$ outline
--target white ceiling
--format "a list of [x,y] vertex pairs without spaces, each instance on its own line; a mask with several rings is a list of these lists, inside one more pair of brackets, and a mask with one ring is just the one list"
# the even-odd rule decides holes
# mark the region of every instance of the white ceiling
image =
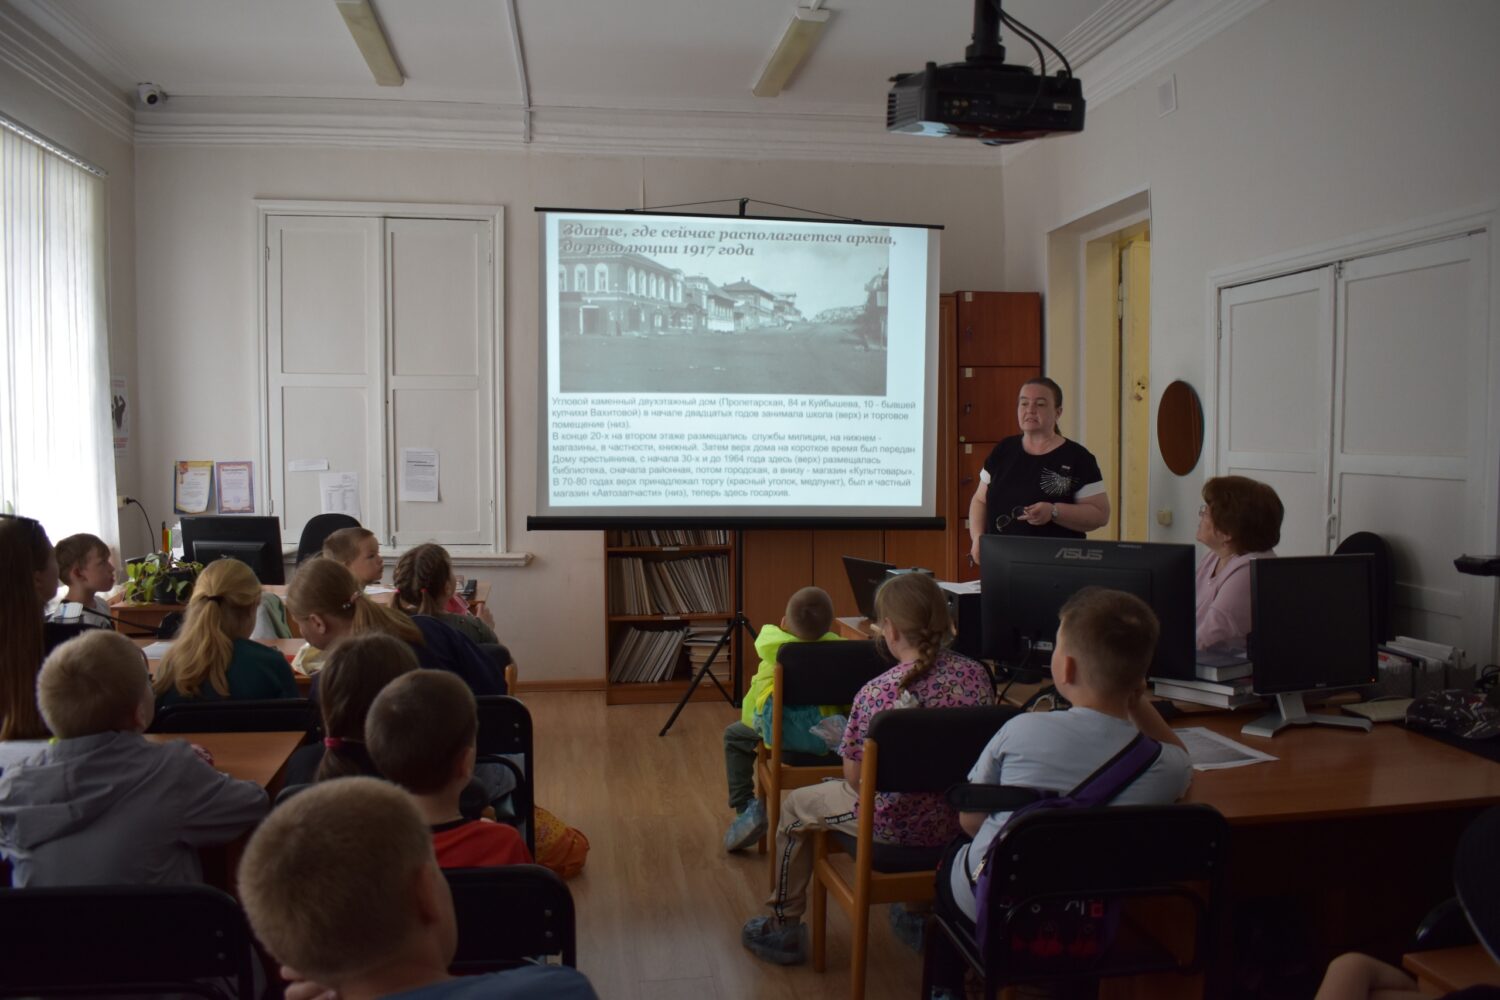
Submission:
[[[160,108],[135,113],[136,138],[161,139],[168,127],[203,129],[213,115],[338,115],[367,122],[378,116],[393,124],[404,116],[465,122],[465,129],[523,130],[522,142],[532,141],[530,111],[580,144],[591,130],[605,136],[648,115],[676,123],[686,137],[704,124],[805,138],[828,127],[912,146],[911,138],[880,135],[890,75],[962,59],[972,28],[972,0],[823,0],[833,19],[801,71],[777,98],[755,98],[749,88],[789,22],[794,0],[514,0],[530,101],[526,104],[506,0],[372,0],[408,82],[398,88],[376,86],[332,0],[0,0],[52,37],[113,88],[133,96],[136,83],[152,81],[170,96]],[[1097,53],[1171,0],[1007,0],[1004,8],[1081,61]],[[1009,62],[1035,62],[1031,46],[1006,33]],[[226,141],[226,130],[219,126],[213,141]],[[731,112],[723,122],[702,115]]]

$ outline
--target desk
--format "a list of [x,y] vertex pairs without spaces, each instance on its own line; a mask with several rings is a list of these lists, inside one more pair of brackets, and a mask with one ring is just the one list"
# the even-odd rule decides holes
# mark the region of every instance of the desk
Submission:
[[862,616],[840,617],[835,619],[835,632],[843,638],[855,640],[872,639],[878,636],[879,632],[874,623]]
[[154,636],[163,619],[169,614],[185,612],[187,606],[178,604],[157,604],[153,603],[137,604],[121,603],[110,606],[110,613],[115,617],[124,621],[116,623],[120,631],[127,636]]
[[280,788],[287,762],[306,734],[298,732],[211,732],[182,734],[146,734],[146,739],[159,744],[180,740],[201,745],[212,754],[216,769],[235,778],[252,781],[264,788],[273,796]]
[[1500,966],[1480,944],[1468,946],[1410,953],[1402,957],[1402,966],[1416,977],[1419,990],[1436,997],[1477,985],[1500,985]]

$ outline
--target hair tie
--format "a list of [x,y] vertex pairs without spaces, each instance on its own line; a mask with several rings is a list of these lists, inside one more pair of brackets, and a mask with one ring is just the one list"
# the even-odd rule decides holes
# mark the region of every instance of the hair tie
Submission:
[[333,749],[340,749],[348,745],[353,744],[357,745],[362,743],[362,741],[351,739],[347,739],[336,737],[324,737],[323,744],[326,748]]

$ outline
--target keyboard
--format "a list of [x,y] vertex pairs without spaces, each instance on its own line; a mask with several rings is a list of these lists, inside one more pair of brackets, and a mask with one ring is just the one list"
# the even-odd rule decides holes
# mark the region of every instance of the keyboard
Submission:
[[1344,711],[1363,717],[1374,723],[1402,721],[1413,700],[1408,698],[1395,698],[1342,705]]

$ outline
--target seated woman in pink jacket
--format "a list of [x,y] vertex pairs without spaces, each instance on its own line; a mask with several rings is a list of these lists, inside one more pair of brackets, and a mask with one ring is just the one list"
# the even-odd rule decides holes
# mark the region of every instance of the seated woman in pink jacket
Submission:
[[1225,476],[1208,479],[1202,490],[1203,499],[1196,539],[1210,549],[1198,566],[1196,577],[1196,607],[1197,649],[1244,649],[1251,626],[1250,587],[1250,560],[1275,556],[1273,549],[1279,541],[1284,508],[1272,486],[1243,476]]

